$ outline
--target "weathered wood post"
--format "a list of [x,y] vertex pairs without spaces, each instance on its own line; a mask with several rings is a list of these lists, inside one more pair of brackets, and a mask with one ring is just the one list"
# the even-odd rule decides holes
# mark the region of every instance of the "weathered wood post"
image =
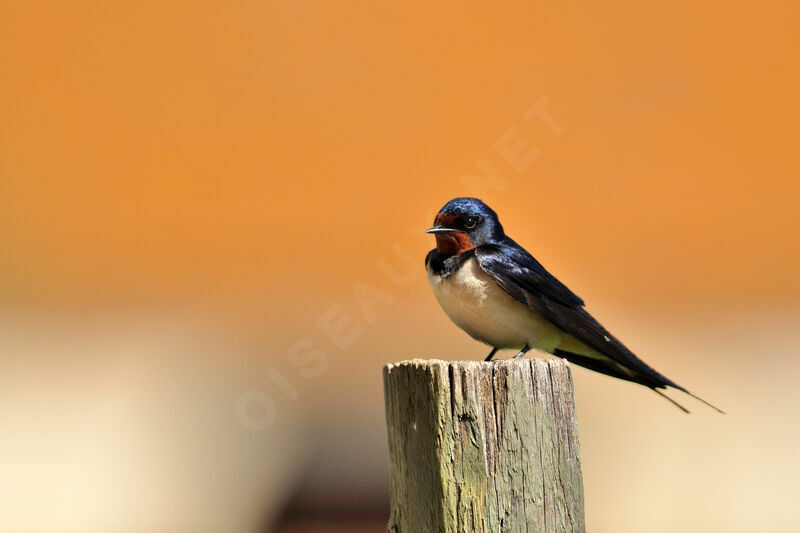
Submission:
[[488,362],[451,362],[418,359],[384,366],[384,384],[390,460],[391,514],[388,529],[390,533],[487,532],[585,532],[584,508],[579,446],[571,375],[567,361],[534,358]]

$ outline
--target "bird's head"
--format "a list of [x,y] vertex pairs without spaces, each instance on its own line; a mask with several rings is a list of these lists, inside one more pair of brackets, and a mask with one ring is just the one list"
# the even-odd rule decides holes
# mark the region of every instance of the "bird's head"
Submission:
[[503,229],[495,212],[478,198],[454,198],[445,204],[436,216],[434,222],[434,226],[426,231],[435,235],[438,252],[444,256],[449,256],[462,253],[481,245],[501,240],[504,235]]

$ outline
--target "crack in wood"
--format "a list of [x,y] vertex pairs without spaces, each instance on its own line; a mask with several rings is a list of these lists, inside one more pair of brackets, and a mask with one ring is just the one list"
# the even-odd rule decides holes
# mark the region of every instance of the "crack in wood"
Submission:
[[392,502],[389,531],[418,532],[585,532],[579,445],[574,405],[572,377],[565,360],[521,359],[492,362],[416,360],[387,365],[384,369],[384,377]]

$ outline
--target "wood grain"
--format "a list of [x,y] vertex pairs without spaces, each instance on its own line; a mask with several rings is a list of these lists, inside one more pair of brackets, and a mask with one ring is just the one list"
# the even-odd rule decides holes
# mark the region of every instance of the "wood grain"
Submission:
[[392,501],[389,531],[395,533],[450,532],[579,532],[585,531],[583,493],[578,436],[571,375],[567,361],[535,358],[489,362],[448,362],[436,360],[412,360],[384,366],[384,383],[390,463],[390,477]]

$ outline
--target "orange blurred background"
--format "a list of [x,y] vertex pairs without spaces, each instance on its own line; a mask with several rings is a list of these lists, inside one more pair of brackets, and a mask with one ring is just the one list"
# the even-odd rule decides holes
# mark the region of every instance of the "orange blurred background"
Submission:
[[[688,418],[644,389],[576,369],[589,528],[593,531],[795,531],[800,525],[794,509],[800,466],[795,456],[800,305],[800,165],[798,161],[798,6],[777,2],[713,6],[686,2],[660,6],[618,1],[603,6],[460,3],[188,2],[1,2],[0,12],[0,289],[0,463],[1,527],[8,530],[280,530],[331,509],[350,509],[353,522],[369,514],[379,532],[388,496],[380,369],[385,362],[421,356],[476,359],[486,352],[449,322],[430,294],[421,263],[433,240],[421,233],[451,196],[479,195],[497,210],[507,231],[588,302],[588,308],[651,365],[731,412],[724,418],[687,401],[696,413]],[[262,430],[245,427],[236,407],[248,390],[274,411],[274,422]],[[329,328],[343,316],[350,336],[346,343]],[[317,366],[296,357],[313,349]],[[376,303],[363,307],[365,290]]]

